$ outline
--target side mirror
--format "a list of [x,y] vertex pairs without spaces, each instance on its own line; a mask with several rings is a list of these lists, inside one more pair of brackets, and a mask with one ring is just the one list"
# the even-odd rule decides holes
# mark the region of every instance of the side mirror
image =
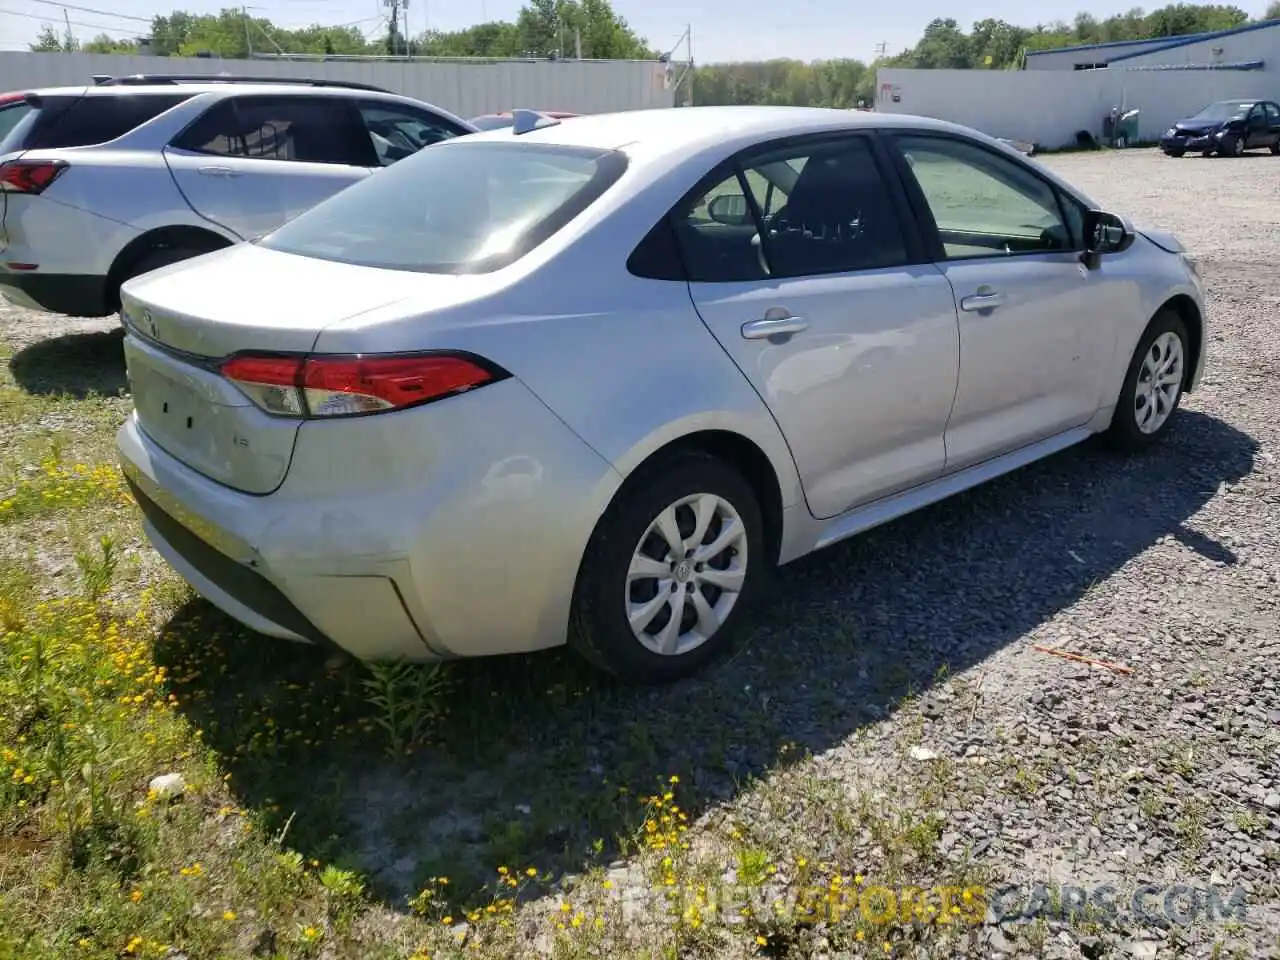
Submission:
[[1086,255],[1094,259],[1101,254],[1113,254],[1122,252],[1131,246],[1135,238],[1134,231],[1127,221],[1118,215],[1099,210],[1089,210],[1084,217],[1084,242]]
[[722,194],[713,198],[708,205],[708,214],[714,222],[731,226],[740,226],[746,224],[749,218],[749,212],[745,196],[740,194]]

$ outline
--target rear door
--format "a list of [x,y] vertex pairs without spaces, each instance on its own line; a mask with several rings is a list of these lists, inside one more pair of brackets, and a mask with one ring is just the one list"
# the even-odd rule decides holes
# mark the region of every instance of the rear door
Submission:
[[346,96],[300,95],[249,95],[222,100],[178,136],[165,150],[165,159],[179,189],[196,213],[247,240],[264,235],[345,187],[366,177],[376,161],[370,141]]
[[1251,109],[1245,119],[1246,141],[1246,149],[1254,149],[1269,146],[1271,142],[1270,127],[1264,102],[1258,102]]
[[799,139],[745,154],[735,164],[715,173],[673,213],[695,307],[707,327],[768,406],[791,448],[812,514],[822,519],[939,476],[945,465],[944,431],[955,393],[959,359],[956,311],[949,284],[936,268],[924,260],[906,205],[890,186],[870,135],[852,134]]
[[1264,145],[1274,150],[1280,149],[1280,106],[1273,102],[1267,102],[1263,104],[1265,110],[1268,137]]

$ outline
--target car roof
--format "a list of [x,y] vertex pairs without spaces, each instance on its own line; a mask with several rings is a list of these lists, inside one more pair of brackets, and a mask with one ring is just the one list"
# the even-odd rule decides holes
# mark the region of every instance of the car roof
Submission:
[[643,144],[647,152],[675,154],[712,145],[730,139],[765,139],[829,130],[905,127],[958,131],[965,129],[952,123],[909,115],[873,113],[826,108],[771,106],[708,106],[684,108],[659,108],[586,115],[573,118],[573,122],[543,126],[518,135],[508,127],[471,135],[468,140],[502,141],[519,135],[521,141],[612,150]]
[[155,95],[171,95],[179,93],[193,95],[212,92],[267,93],[274,95],[320,95],[345,96],[354,93],[371,97],[397,97],[408,99],[392,92],[376,91],[359,88],[327,85],[317,86],[295,83],[276,84],[234,81],[109,85],[94,84],[33,89],[28,92],[44,97],[69,96],[110,96],[136,94]]

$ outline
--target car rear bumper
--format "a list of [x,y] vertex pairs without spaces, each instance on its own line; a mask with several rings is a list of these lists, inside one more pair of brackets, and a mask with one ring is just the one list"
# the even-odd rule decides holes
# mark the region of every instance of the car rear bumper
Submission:
[[615,472],[516,380],[511,380],[416,410],[340,422],[303,424],[288,477],[277,492],[266,497],[240,493],[192,471],[157,446],[132,415],[117,434],[122,468],[142,509],[147,536],[166,560],[208,601],[251,628],[271,636],[339,647],[359,659],[417,661],[531,651],[565,642],[572,594],[585,543],[620,480]]
[[106,276],[97,276],[24,272],[0,268],[0,292],[10,301],[20,306],[71,316],[96,317],[109,315],[112,311],[106,301]]

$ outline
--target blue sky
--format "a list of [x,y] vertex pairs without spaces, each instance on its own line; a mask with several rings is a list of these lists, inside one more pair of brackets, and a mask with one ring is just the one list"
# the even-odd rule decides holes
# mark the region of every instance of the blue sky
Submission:
[[[1133,0],[1110,3],[1087,0],[1043,0],[1035,6],[1010,0],[988,0],[982,3],[946,4],[933,0],[908,0],[872,5],[835,0],[614,0],[614,8],[656,47],[666,49],[675,44],[687,24],[692,27],[693,55],[698,62],[789,56],[804,59],[843,57],[870,60],[881,41],[893,54],[914,43],[927,21],[938,16],[954,16],[966,29],[975,21],[990,17],[1015,22],[1069,20],[1082,8],[1100,18],[1131,8]],[[150,16],[177,8],[209,13],[234,4],[234,0],[67,0],[75,6],[109,13],[67,9],[75,35],[86,39],[101,32],[123,37],[143,29]],[[383,0],[248,0],[253,13],[286,26],[361,22],[361,28],[376,33]],[[426,28],[455,29],[486,19],[513,19],[521,0],[410,0],[409,20],[412,33]],[[46,21],[62,27],[63,7],[48,0],[0,0],[0,49],[24,49]],[[1240,5],[1252,16],[1259,16],[1266,3],[1255,0]]]

